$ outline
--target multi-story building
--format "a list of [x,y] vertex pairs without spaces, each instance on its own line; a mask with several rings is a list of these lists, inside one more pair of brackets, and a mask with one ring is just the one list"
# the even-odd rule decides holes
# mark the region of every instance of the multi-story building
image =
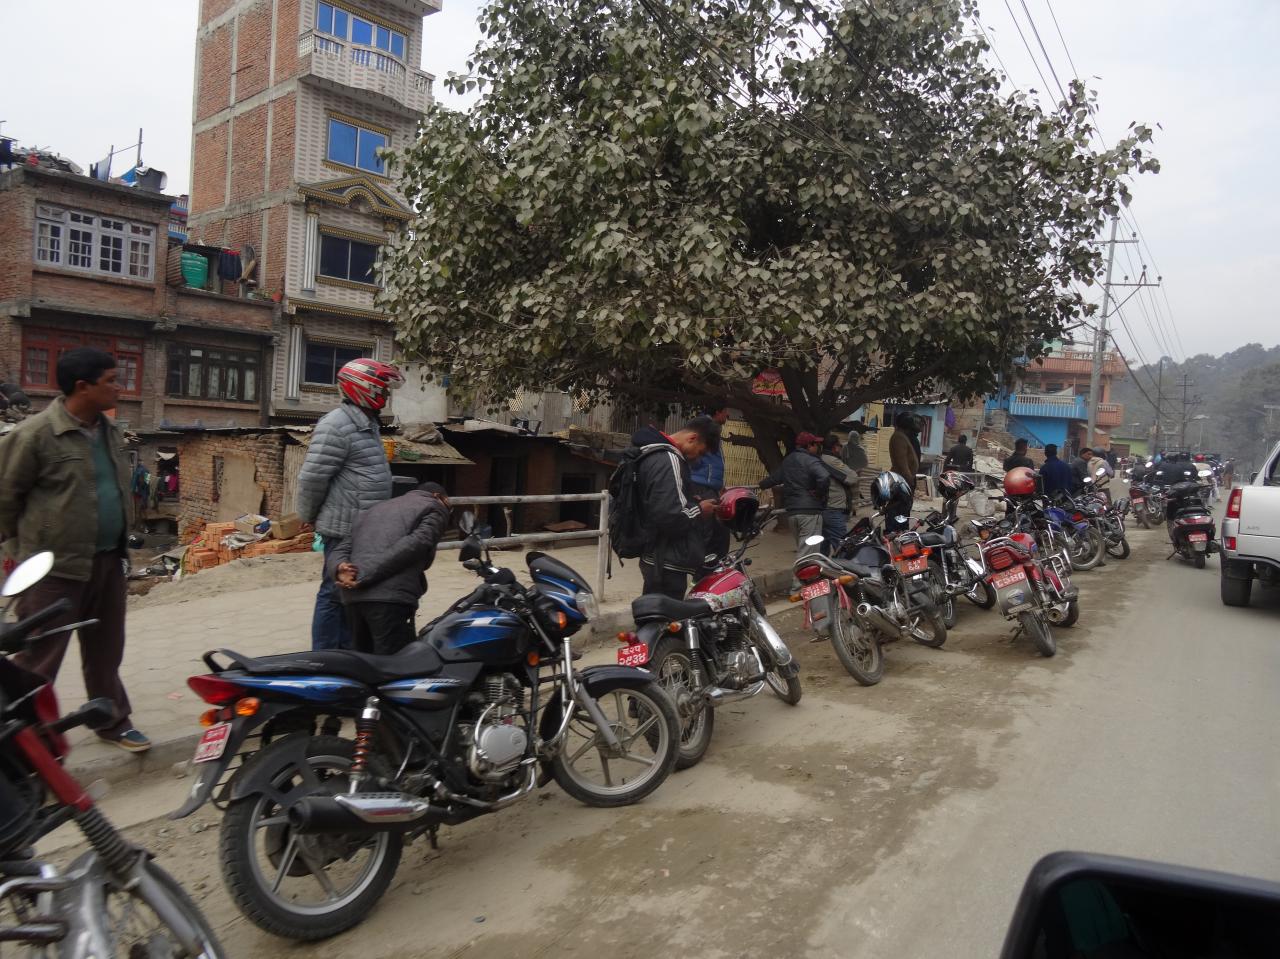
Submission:
[[253,426],[267,422],[261,373],[270,365],[275,306],[269,299],[245,298],[185,286],[177,273],[179,251],[168,240],[173,198],[137,188],[99,181],[32,155],[0,176],[0,380],[18,383],[38,410],[59,394],[55,370],[60,353],[78,346],[96,346],[116,355],[123,394],[115,417],[130,429],[149,432],[164,425]]
[[[1051,442],[1070,451],[1087,444],[1088,403],[1094,356],[1093,348],[1063,343],[1046,355],[1022,366],[1015,387],[987,400],[988,413],[995,413],[1009,433],[1039,448]],[[1109,447],[1109,430],[1124,423],[1124,406],[1111,402],[1112,382],[1127,373],[1123,359],[1115,352],[1105,352],[1103,358],[1096,423],[1098,429],[1097,446]]]
[[272,422],[312,421],[338,403],[335,373],[346,361],[363,355],[390,361],[394,352],[393,325],[373,304],[380,283],[374,267],[379,245],[409,220],[410,209],[387,174],[380,150],[404,148],[416,134],[418,121],[430,103],[432,76],[419,70],[424,17],[440,9],[438,0],[202,0],[197,34],[189,227],[194,242],[239,251],[251,246],[257,259],[259,288],[282,297],[269,402]]

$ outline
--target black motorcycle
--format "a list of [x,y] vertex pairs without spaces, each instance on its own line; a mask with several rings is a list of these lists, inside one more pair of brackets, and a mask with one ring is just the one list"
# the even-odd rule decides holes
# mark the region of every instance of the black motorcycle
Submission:
[[990,609],[995,603],[995,594],[986,581],[986,573],[979,548],[966,549],[955,526],[955,521],[942,512],[932,511],[917,524],[916,529],[921,534],[922,544],[930,548],[930,565],[945,589],[947,600],[944,604],[944,620],[949,630],[956,624],[956,599],[962,595],[979,608]]
[[1206,502],[1210,489],[1196,482],[1188,481],[1170,486],[1167,491],[1167,519],[1166,526],[1172,548],[1169,559],[1176,555],[1191,563],[1198,569],[1205,568],[1207,555],[1218,552],[1215,523]]

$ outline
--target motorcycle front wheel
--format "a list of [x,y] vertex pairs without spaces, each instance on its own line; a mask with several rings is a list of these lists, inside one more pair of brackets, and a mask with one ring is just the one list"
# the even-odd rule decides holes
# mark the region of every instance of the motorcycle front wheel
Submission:
[[[675,706],[681,723],[680,741],[675,769],[689,768],[700,762],[710,745],[714,727],[714,710],[702,700],[700,688],[695,680],[693,666],[687,644],[669,636],[660,641],[651,656],[648,668],[656,675],[660,684]],[[651,735],[651,744],[656,743],[656,736]]]
[[996,601],[995,590],[984,580],[978,580],[970,590],[965,594],[967,599],[981,609],[988,610],[993,607]]
[[1072,557],[1073,568],[1085,571],[1093,569],[1101,563],[1105,554],[1105,542],[1100,532],[1095,528],[1091,526],[1087,532],[1077,534],[1073,541],[1075,551]]
[[831,630],[831,642],[837,658],[846,670],[860,685],[869,686],[877,684],[883,677],[885,662],[882,648],[877,635],[861,627],[849,610],[837,607],[833,612]]
[[911,631],[912,637],[917,643],[932,648],[941,648],[946,642],[948,631],[944,621],[942,612],[936,608],[921,613],[913,625]]
[[1121,538],[1118,543],[1108,543],[1106,547],[1107,554],[1118,559],[1127,559],[1131,554],[1131,547],[1126,538]]
[[1206,554],[1198,552],[1194,554],[1193,561],[1194,567],[1197,569],[1204,569],[1206,566]]
[[[800,702],[803,692],[798,673],[793,667],[785,671],[776,666],[765,674],[765,680],[771,691],[786,704],[795,706]],[[747,618],[747,627],[752,641],[756,647],[763,662],[767,664],[773,660],[768,641],[762,636],[762,630],[767,623],[764,613],[758,608]]]
[[1018,614],[1019,621],[1025,631],[1040,654],[1045,657],[1053,657],[1056,652],[1056,643],[1049,626],[1039,611],[1032,610]]

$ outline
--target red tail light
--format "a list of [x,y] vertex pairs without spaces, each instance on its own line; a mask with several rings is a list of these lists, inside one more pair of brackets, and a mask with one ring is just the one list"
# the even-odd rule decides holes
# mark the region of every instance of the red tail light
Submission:
[[905,558],[911,558],[916,556],[919,552],[919,547],[913,541],[905,544],[901,547],[899,555]]
[[1241,512],[1242,496],[1243,490],[1240,486],[1232,490],[1229,499],[1226,512],[1226,518],[1235,519],[1239,519]]
[[1236,537],[1225,537],[1225,547],[1227,550],[1236,551]]
[[191,676],[186,683],[202,700],[213,705],[225,705],[239,698],[243,693],[243,689],[233,683],[210,674]]
[[1083,514],[1079,512],[1072,513],[1072,520],[1077,523],[1082,521],[1084,518]]
[[988,553],[985,558],[988,566],[994,570],[999,571],[1009,568],[1015,565],[1016,559],[1013,553],[1006,548],[1001,547],[993,550]]
[[815,580],[821,576],[821,568],[816,565],[808,565],[799,568],[796,572],[797,578],[803,582],[809,582]]

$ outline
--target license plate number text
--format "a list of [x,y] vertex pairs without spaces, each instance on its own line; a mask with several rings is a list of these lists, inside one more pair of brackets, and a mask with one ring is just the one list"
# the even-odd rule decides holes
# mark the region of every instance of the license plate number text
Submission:
[[193,763],[200,763],[212,761],[221,758],[228,743],[232,724],[228,722],[223,722],[208,728],[202,736],[198,744],[193,759]]
[[824,595],[829,595],[831,591],[831,584],[829,580],[824,579],[803,586],[799,592],[804,600],[811,600]]
[[624,666],[643,666],[649,659],[649,649],[646,643],[634,643],[622,648],[617,651],[617,664]]

